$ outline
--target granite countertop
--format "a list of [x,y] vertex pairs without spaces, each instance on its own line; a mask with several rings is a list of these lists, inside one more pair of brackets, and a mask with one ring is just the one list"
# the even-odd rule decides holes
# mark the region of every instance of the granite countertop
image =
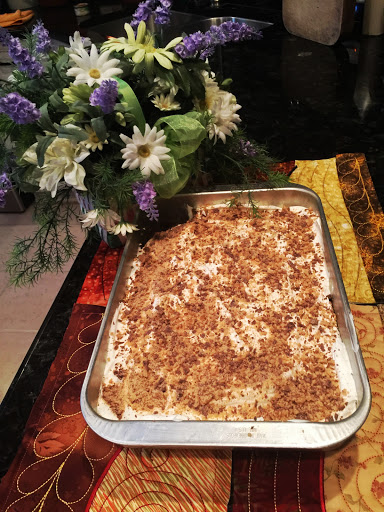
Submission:
[[[243,108],[239,112],[249,136],[267,145],[269,152],[280,161],[330,158],[341,153],[364,153],[380,200],[384,205],[384,93],[383,72],[384,36],[361,36],[361,12],[357,11],[353,32],[332,46],[321,45],[289,34],[284,28],[281,11],[281,0],[258,0],[227,3],[219,1],[219,7],[211,7],[209,2],[190,1],[174,3],[176,9],[198,16],[239,16],[274,23],[264,30],[262,40],[230,45],[217,52],[212,64],[213,69],[224,76],[233,78],[232,90]],[[0,434],[4,445],[0,457],[0,477],[5,473],[19,445],[30,410],[39,393],[67,326],[72,308],[97,247],[96,243],[86,242],[74,264],[0,408]],[[109,27],[122,27],[129,10],[120,11],[102,17],[98,16],[76,21],[83,34],[96,35],[102,22],[109,21]],[[60,38],[62,34],[53,34]]]

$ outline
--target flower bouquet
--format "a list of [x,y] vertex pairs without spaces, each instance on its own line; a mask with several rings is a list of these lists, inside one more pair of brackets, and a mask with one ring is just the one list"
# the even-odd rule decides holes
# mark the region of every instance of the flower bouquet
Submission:
[[[4,29],[0,30],[0,43],[7,46],[16,68],[2,87],[0,94],[0,139],[2,143],[0,162],[0,207],[6,190],[13,186],[23,191],[36,193],[35,210],[36,232],[16,243],[7,265],[13,284],[34,283],[43,272],[60,270],[76,249],[69,225],[72,216],[77,216],[85,231],[98,227],[101,233],[122,236],[139,228],[128,213],[135,205],[156,223],[158,219],[156,197],[170,198],[182,190],[194,190],[217,183],[247,183],[259,180],[282,181],[283,176],[271,170],[271,159],[264,147],[248,139],[240,128],[239,105],[230,90],[231,80],[215,76],[208,62],[218,45],[262,37],[254,29],[244,24],[227,22],[204,33],[184,34],[170,41],[160,41],[158,35],[147,28],[149,20],[162,24],[169,22],[171,4],[170,0],[148,0],[140,4],[130,23],[125,24],[126,37],[111,37],[97,46],[77,31],[69,40],[68,46],[52,50],[49,34],[40,20],[21,40]],[[76,209],[73,194],[78,198],[82,214]]]

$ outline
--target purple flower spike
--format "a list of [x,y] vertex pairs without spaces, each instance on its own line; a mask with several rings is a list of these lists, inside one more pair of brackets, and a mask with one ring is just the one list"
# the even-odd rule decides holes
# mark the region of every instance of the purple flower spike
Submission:
[[224,45],[229,42],[235,42],[253,39],[260,39],[262,36],[260,32],[244,23],[241,24],[237,22],[227,21],[218,26],[213,26],[205,33],[198,32],[191,34],[183,39],[183,44],[176,45],[175,52],[182,58],[192,58],[198,56],[203,60],[212,55],[218,45]]
[[151,16],[155,8],[156,0],[146,0],[143,2],[139,3],[138,7],[133,15],[133,19],[131,23],[132,28],[136,30],[138,26],[141,21],[147,22]]
[[147,22],[152,15],[155,14],[155,24],[165,24],[169,23],[170,19],[170,12],[172,4],[172,0],[146,0],[141,2],[133,15],[133,19],[131,23],[132,28],[136,30],[138,26],[141,21]]
[[41,112],[36,107],[36,105],[16,92],[14,92],[0,98],[0,113],[3,113],[10,117],[15,123],[20,124],[24,124],[33,123],[38,120],[41,116]]
[[244,139],[240,139],[239,144],[240,148],[240,152],[246,156],[255,157],[258,153],[250,141],[245,141]]
[[155,11],[156,16],[155,19],[155,23],[160,24],[168,24],[170,21],[170,17],[171,13],[170,12],[172,4],[173,3],[169,0],[159,0],[159,4]]
[[94,90],[90,96],[89,101],[92,106],[100,106],[102,110],[106,115],[112,112],[116,103],[117,98],[118,94],[118,83],[114,80],[103,80],[98,88]]
[[12,184],[7,175],[5,171],[0,175],[0,208],[4,208],[6,203],[5,197],[8,190],[11,190],[12,186]]
[[7,46],[9,43],[11,37],[12,37],[8,30],[3,27],[0,26],[0,43],[5,46]]
[[31,55],[27,49],[23,47],[19,39],[12,36],[10,36],[7,42],[8,46],[8,51],[9,55],[13,60],[16,65],[20,71],[26,72],[30,78],[34,78],[38,76],[41,76],[43,72],[43,68],[42,64],[37,61],[35,57]]
[[37,53],[41,53],[43,54],[47,53],[51,48],[51,41],[48,30],[44,26],[40,19],[35,25],[32,30],[32,34],[36,36],[36,46],[35,48]]
[[140,209],[145,212],[150,220],[155,220],[157,221],[159,217],[159,213],[154,199],[156,195],[153,185],[149,180],[144,182],[139,182],[133,183],[132,187],[133,193],[138,204]]

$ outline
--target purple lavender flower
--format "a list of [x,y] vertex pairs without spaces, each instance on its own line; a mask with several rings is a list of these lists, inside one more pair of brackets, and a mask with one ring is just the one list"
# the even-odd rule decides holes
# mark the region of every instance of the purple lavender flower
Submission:
[[0,43],[3,45],[7,46],[11,37],[12,37],[8,30],[3,27],[0,26]]
[[36,52],[44,54],[48,52],[51,48],[51,41],[48,30],[44,26],[40,19],[35,25],[32,30],[32,34],[36,37],[36,44],[35,48]]
[[156,195],[153,185],[150,181],[146,181],[140,182],[133,183],[132,187],[133,193],[138,204],[140,209],[145,212],[150,220],[158,220],[159,216],[159,213],[154,199]]
[[168,24],[170,21],[170,12],[172,4],[173,3],[169,0],[159,0],[159,4],[155,11],[156,16],[155,19],[155,23],[158,24]]
[[113,110],[117,99],[118,93],[118,85],[115,80],[109,79],[111,80],[103,80],[98,88],[95,89],[90,96],[89,101],[91,105],[96,106],[100,106],[102,110],[105,114],[111,113]]
[[5,171],[3,171],[3,172],[0,176],[0,208],[4,208],[6,203],[5,197],[8,190],[12,189],[12,184]]
[[174,51],[182,58],[192,58],[198,56],[203,60],[210,56],[214,53],[216,46],[220,45],[224,45],[229,42],[235,42],[253,39],[260,39],[262,36],[260,32],[244,23],[241,24],[237,22],[227,21],[218,26],[213,26],[205,33],[198,32],[191,34],[183,39],[183,43],[176,46]]
[[1,98],[0,99],[0,113],[3,113],[10,117],[15,123],[20,124],[24,124],[33,123],[38,120],[41,116],[41,112],[36,107],[36,105],[16,92],[12,92]]
[[19,39],[12,36],[11,35],[7,42],[8,46],[8,51],[9,55],[17,66],[19,70],[27,73],[30,78],[34,78],[37,76],[41,76],[43,72],[43,68],[42,64],[37,61],[35,57],[31,55],[27,49],[23,47]]
[[246,156],[254,157],[258,154],[256,150],[252,144],[249,140],[247,141],[244,139],[240,139],[239,143],[239,147],[240,153]]
[[146,0],[143,2],[139,3],[138,7],[133,15],[133,19],[130,24],[135,31],[141,21],[147,22],[151,16],[155,8],[156,0]]

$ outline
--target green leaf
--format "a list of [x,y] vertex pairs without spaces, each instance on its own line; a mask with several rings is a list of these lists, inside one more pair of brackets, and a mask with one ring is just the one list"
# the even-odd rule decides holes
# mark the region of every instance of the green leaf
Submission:
[[37,159],[39,167],[42,167],[44,164],[44,158],[46,150],[56,137],[54,136],[42,136],[44,137],[40,137],[38,143],[36,147],[36,151]]
[[55,111],[62,112],[68,112],[68,108],[67,104],[63,101],[62,97],[59,95],[57,91],[55,91],[49,98],[49,102],[55,110]]
[[88,103],[79,100],[77,101],[76,101],[69,107],[71,112],[82,112],[89,116],[91,118],[99,116],[100,112],[99,108],[97,107],[92,106]]
[[132,112],[132,110],[125,101],[121,103],[116,103],[114,109],[115,111],[125,113]]
[[205,126],[202,124],[203,118],[202,114],[195,113],[192,115],[173,115],[160,118],[155,124],[155,126],[159,126],[165,123],[164,131],[167,138],[166,141],[167,146],[171,148],[172,156],[177,160],[195,152],[200,145],[202,140],[206,138],[207,134]]
[[140,104],[132,88],[124,81],[116,77],[113,77],[117,80],[119,87],[119,93],[123,96],[124,100],[128,104],[135,119],[135,123],[138,127],[142,133],[144,133],[146,124],[144,115]]
[[190,75],[187,70],[184,66],[175,66],[174,72],[175,74],[179,79],[181,88],[188,97],[190,96],[191,88],[190,79]]
[[87,132],[83,129],[74,125],[68,125],[64,126],[59,126],[58,131],[58,137],[62,138],[66,138],[74,141],[77,142],[84,140],[87,140],[89,136]]
[[91,125],[96,134],[100,141],[105,141],[107,137],[107,131],[106,126],[102,117],[97,117],[99,118],[93,118],[91,121]]
[[15,181],[17,186],[20,190],[24,192],[35,193],[39,188],[38,184],[41,176],[43,172],[34,165],[29,165],[24,169],[23,169],[22,173],[18,173],[17,177],[13,176],[14,181]]
[[62,54],[61,54],[55,65],[58,72],[62,73],[64,66],[65,68],[68,63],[69,59],[69,55],[65,52]]
[[41,116],[39,120],[38,121],[38,125],[44,130],[50,132],[54,132],[56,131],[48,112],[48,103],[46,103],[41,107],[40,108]]

